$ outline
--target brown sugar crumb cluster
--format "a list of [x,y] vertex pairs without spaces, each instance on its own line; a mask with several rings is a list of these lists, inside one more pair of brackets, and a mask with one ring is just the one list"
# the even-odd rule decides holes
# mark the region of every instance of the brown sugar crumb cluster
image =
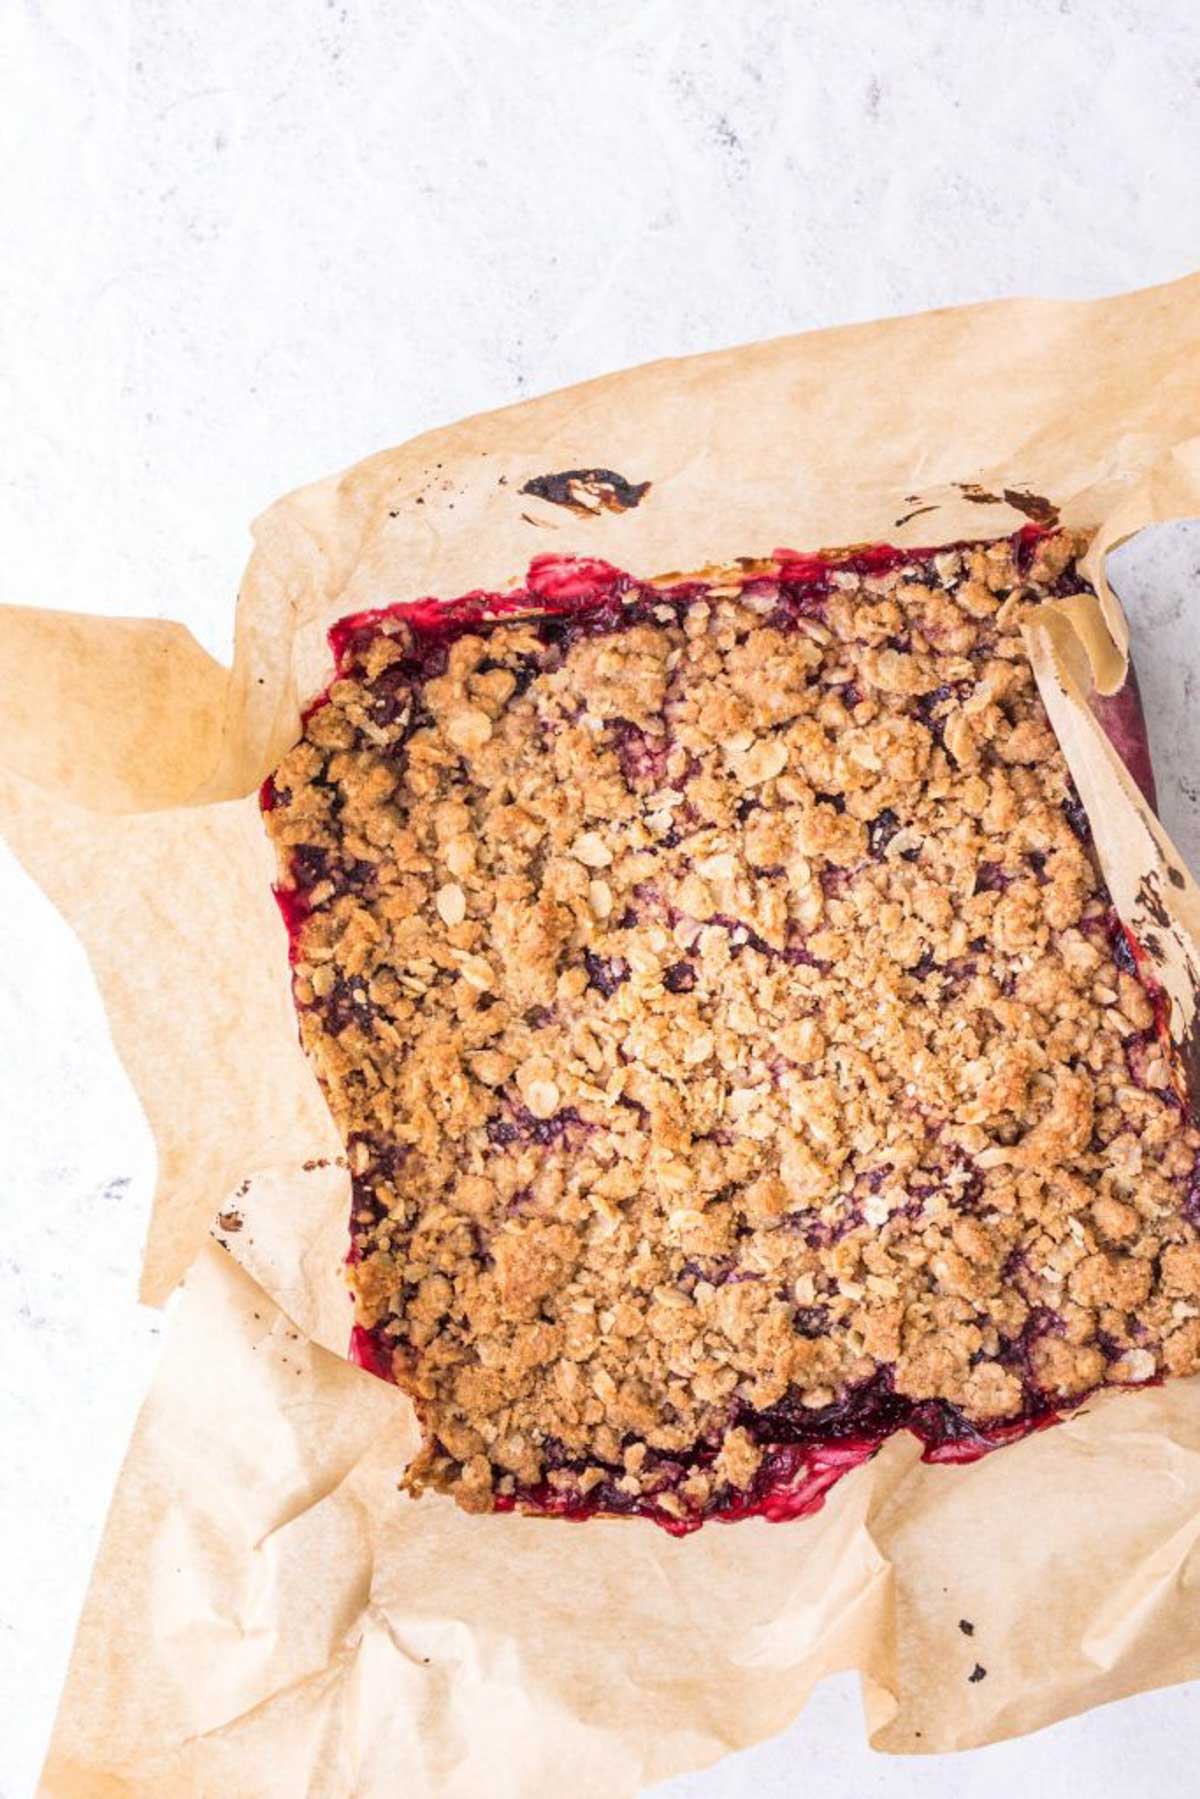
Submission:
[[1082,810],[1034,684],[1021,621],[1046,596],[1078,589],[1081,541],[1063,532],[787,576],[659,588],[623,579],[600,605],[552,618],[502,618],[439,634],[387,613],[346,635],[337,678],[269,784],[266,818],[292,898],[300,1032],[345,1140],[354,1184],[352,1279],[360,1323],[418,1409],[427,1443],[406,1484],[446,1489],[469,1510],[528,1502],[550,1509],[646,1510],[683,1520],[750,1503],[793,1447],[918,1423],[928,1439],[1032,1419],[1106,1384],[1132,1384],[1200,1367],[1200,1140],[1182,1102],[1178,1063],[1101,881]]

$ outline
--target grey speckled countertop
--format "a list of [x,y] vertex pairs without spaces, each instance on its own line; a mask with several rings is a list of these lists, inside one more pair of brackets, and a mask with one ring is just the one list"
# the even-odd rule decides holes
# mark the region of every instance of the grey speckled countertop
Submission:
[[[278,0],[270,7],[160,0],[13,0],[0,21],[8,77],[0,133],[8,179],[0,196],[0,376],[6,444],[0,495],[0,600],[182,618],[215,654],[226,655],[248,520],[278,493],[427,426],[628,363],[790,330],[1014,292],[1085,296],[1168,279],[1200,261],[1200,16],[1191,0],[776,0],[659,0],[615,10],[572,0]],[[0,1796],[31,1792],[108,1494],[157,1352],[162,1319],[133,1300],[154,1160],[145,1125],[114,1057],[83,955],[48,904],[0,850],[0,896],[9,951],[0,966],[3,1245],[0,1260]],[[787,1735],[671,1786],[675,1799],[806,1793],[806,1799],[998,1798],[1018,1790],[1180,1799],[1195,1792],[1196,1686],[1150,1695],[967,1758],[894,1762],[865,1749],[854,1682],[828,1682]],[[1194,868],[1200,867],[1200,524],[1149,533],[1117,558],[1117,584],[1132,614],[1166,821]]]

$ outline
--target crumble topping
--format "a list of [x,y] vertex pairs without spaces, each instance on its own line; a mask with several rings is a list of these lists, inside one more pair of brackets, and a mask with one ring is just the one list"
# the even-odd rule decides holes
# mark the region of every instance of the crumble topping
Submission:
[[301,1035],[347,1146],[354,1189],[350,1274],[360,1324],[417,1406],[427,1441],[405,1484],[444,1488],[470,1510],[524,1502],[547,1509],[645,1510],[683,1523],[744,1505],[805,1446],[908,1424],[933,1442],[1035,1420],[1105,1384],[1135,1383],[1200,1367],[1200,1146],[1156,1000],[1106,895],[1067,767],[1042,707],[1019,632],[1023,617],[1047,595],[1080,589],[1078,536],[1026,531],[1013,540],[724,581],[658,588],[620,578],[599,602],[557,616],[414,626],[399,609],[340,627],[339,674],[268,785],[264,806],[287,889]]

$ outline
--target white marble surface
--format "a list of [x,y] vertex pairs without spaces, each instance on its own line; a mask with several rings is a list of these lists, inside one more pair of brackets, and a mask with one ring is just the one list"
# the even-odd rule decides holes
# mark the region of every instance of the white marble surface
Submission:
[[[241,0],[9,0],[1,6],[0,207],[0,600],[183,618],[212,651],[225,655],[248,519],[279,492],[431,424],[653,355],[996,294],[1090,295],[1169,278],[1200,262],[1200,17],[1192,0],[672,0],[605,8],[585,0]],[[134,1274],[154,1163],[146,1128],[109,1044],[84,957],[33,885],[0,853],[0,905],[15,956],[0,963],[0,1208],[0,1796],[32,1791],[106,1499],[156,1354],[162,1319],[135,1306]],[[896,1762],[864,1749],[853,1682],[826,1686],[787,1735],[670,1787],[676,1799],[804,1792],[812,1799],[1037,1793],[1179,1796],[1196,1792],[1197,1687],[1147,1696],[968,1758]],[[1200,864],[1198,526],[1164,534],[1125,553],[1122,582],[1147,639],[1142,659],[1169,823]]]

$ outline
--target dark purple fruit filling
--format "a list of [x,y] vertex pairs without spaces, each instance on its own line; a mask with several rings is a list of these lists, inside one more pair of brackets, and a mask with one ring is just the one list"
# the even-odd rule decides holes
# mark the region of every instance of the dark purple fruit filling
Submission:
[[581,1492],[560,1476],[578,1471],[568,1460],[561,1463],[559,1481],[546,1481],[496,1499],[497,1511],[523,1510],[581,1521],[598,1513],[646,1517],[674,1536],[688,1535],[709,1520],[730,1523],[757,1516],[776,1523],[808,1515],[820,1508],[828,1491],[842,1476],[871,1458],[892,1435],[906,1428],[922,1443],[921,1461],[933,1464],[963,1464],[1059,1421],[1083,1399],[1061,1410],[1045,1397],[1031,1393],[1027,1407],[1014,1419],[982,1427],[973,1423],[957,1408],[941,1400],[913,1401],[895,1393],[886,1368],[830,1406],[808,1411],[792,1400],[763,1412],[740,1410],[736,1419],[764,1448],[763,1462],[748,1491],[728,1489],[704,1513],[681,1518],[661,1505],[661,1495],[676,1491],[697,1468],[713,1465],[716,1450],[699,1446],[685,1458],[660,1458],[642,1478],[643,1492],[632,1496],[618,1485],[620,1470],[614,1467],[611,1478]]
[[881,858],[891,840],[901,828],[899,818],[893,809],[889,807],[883,810],[870,823],[868,830],[868,842],[870,853],[876,859]]
[[1062,809],[1068,823],[1078,839],[1086,845],[1092,843],[1092,832],[1086,812],[1078,795],[1072,786],[1071,794],[1062,804]]
[[663,976],[663,984],[667,991],[676,994],[684,994],[692,992],[696,983],[696,973],[694,965],[689,961],[683,960],[673,964],[666,969]]
[[627,964],[618,957],[604,958],[590,951],[584,951],[584,962],[588,976],[588,985],[597,991],[605,998],[610,998],[628,978],[629,970]]

